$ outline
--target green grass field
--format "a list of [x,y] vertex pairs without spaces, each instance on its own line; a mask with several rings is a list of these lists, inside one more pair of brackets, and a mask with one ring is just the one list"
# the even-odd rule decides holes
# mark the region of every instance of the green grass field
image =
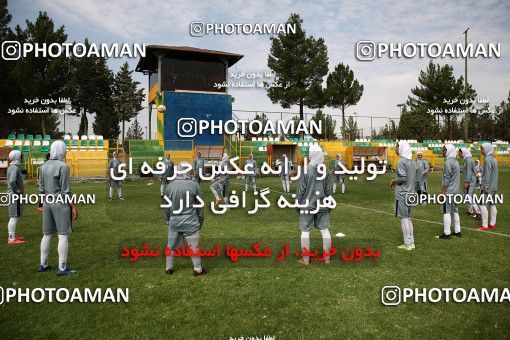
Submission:
[[[202,264],[210,270],[207,276],[193,277],[190,259],[176,259],[174,276],[164,274],[164,258],[142,259],[133,263],[119,256],[123,246],[141,246],[145,243],[165,245],[167,236],[159,195],[159,180],[148,186],[146,181],[126,182],[124,188],[125,201],[107,201],[107,183],[73,184],[74,193],[96,193],[96,205],[79,206],[80,215],[70,239],[69,265],[79,273],[68,277],[57,277],[54,272],[38,273],[41,215],[34,207],[26,207],[24,216],[18,225],[18,234],[25,237],[26,243],[18,246],[6,245],[7,208],[0,208],[0,219],[3,223],[4,239],[0,246],[0,287],[99,287],[130,287],[130,302],[117,304],[6,303],[0,306],[0,338],[149,338],[194,339],[274,336],[287,339],[300,338],[508,338],[510,334],[510,303],[408,303],[393,307],[382,306],[380,290],[387,285],[422,288],[443,287],[479,288],[510,287],[510,217],[508,201],[498,207],[498,234],[475,231],[480,223],[465,215],[465,207],[460,207],[463,237],[449,240],[434,239],[442,232],[442,216],[437,205],[420,206],[413,210],[416,250],[409,252],[396,249],[402,242],[400,222],[393,214],[393,192],[388,185],[393,175],[387,174],[370,183],[365,180],[348,181],[346,194],[335,194],[339,206],[332,212],[331,233],[343,232],[347,237],[333,240],[335,245],[370,244],[383,251],[379,262],[337,263],[327,268],[321,263],[313,263],[308,267],[301,267],[294,262],[283,265],[254,260],[232,265],[222,258],[204,259]],[[201,235],[205,243],[236,241],[245,245],[257,239],[299,245],[298,213],[289,209],[283,210],[273,207],[249,216],[245,209],[235,209],[222,216],[213,215],[208,207]],[[502,194],[510,196],[510,172],[501,169],[499,187]],[[276,177],[258,180],[258,186],[282,190]],[[432,173],[429,177],[430,192],[439,193],[440,173]],[[57,239],[53,238],[49,264],[57,265]],[[320,246],[320,233],[316,229],[312,233],[312,247]],[[241,180],[234,180],[231,189],[240,190],[245,186]],[[202,188],[208,202],[213,199],[206,182]],[[27,184],[27,191],[36,193],[34,184]],[[275,202],[278,194],[273,192],[271,197]]]

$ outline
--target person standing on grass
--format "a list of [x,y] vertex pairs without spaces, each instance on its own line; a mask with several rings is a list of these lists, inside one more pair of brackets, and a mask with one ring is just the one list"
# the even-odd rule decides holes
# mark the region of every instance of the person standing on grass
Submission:
[[[41,201],[38,205],[38,206],[37,210],[41,212],[43,211],[43,204]],[[45,162],[49,160],[50,158],[50,153],[47,153],[46,155]],[[40,173],[39,174],[40,176]]]
[[343,169],[342,165],[343,165],[341,156],[340,154],[336,154],[336,160],[334,163],[333,174],[334,178],[333,183],[333,194],[337,193],[336,192],[337,183],[341,183],[341,194],[345,193],[345,181],[343,175],[334,173]]
[[18,150],[12,150],[8,156],[10,163],[7,172],[7,196],[9,197],[8,212],[9,216],[8,227],[8,235],[7,244],[21,244],[25,242],[24,237],[16,237],[16,230],[17,224],[23,213],[23,206],[19,197],[15,198],[14,195],[20,195],[24,193],[23,179],[21,169],[21,164],[23,160],[23,154]]
[[465,195],[471,199],[471,203],[468,203],[468,210],[467,214],[477,218],[478,221],[481,217],[480,210],[478,206],[474,200],[474,193],[477,179],[475,165],[470,150],[467,148],[459,148],[459,156],[463,157],[464,161],[463,172],[463,186]]
[[397,164],[396,173],[396,179],[392,180],[389,187],[395,187],[395,216],[400,218],[404,244],[397,247],[398,249],[405,250],[415,250],[413,226],[411,218],[411,207],[407,201],[407,196],[413,193],[415,188],[416,166],[412,159],[412,152],[410,146],[407,141],[402,140],[397,143],[397,152],[400,157]]
[[[459,237],[461,236],[461,230],[460,217],[458,213],[458,207],[454,200],[454,196],[460,194],[460,167],[456,157],[456,152],[455,148],[452,144],[448,144],[443,147],[443,155],[446,159],[443,170],[441,194],[445,196],[445,201],[441,206],[441,210],[443,214],[444,230],[442,235],[436,237],[440,239],[450,239],[452,235]],[[453,217],[454,230],[453,234],[451,233],[452,215]]]
[[258,170],[257,162],[253,159],[253,154],[250,153],[249,157],[245,162],[245,170],[247,167],[247,170],[253,172],[250,174],[246,175],[245,190],[246,191],[248,191],[248,187],[252,182],[253,186],[254,192],[256,192],[256,177]]
[[[324,153],[319,146],[311,145],[309,151],[309,163],[307,167],[307,173],[300,176],[296,194],[296,199],[300,205],[308,202],[307,207],[300,211],[299,220],[299,226],[301,230],[301,251],[310,250],[310,232],[313,225],[320,230],[323,241],[323,247],[324,255],[330,252],[331,245],[330,224],[330,208],[326,207],[321,207],[315,214],[308,213],[317,209],[318,203],[331,196],[330,178],[327,174],[323,179],[319,180],[320,175],[318,171],[317,167],[324,162]],[[310,260],[308,256],[303,256],[298,262],[304,265],[308,265]],[[324,260],[326,264],[330,264],[330,256],[325,256]]]
[[[117,189],[118,196],[120,200],[124,200],[123,196],[122,195],[122,187],[123,181],[114,179],[112,176],[118,177],[119,175],[119,166],[122,164],[118,157],[118,153],[119,152],[115,151],[113,153],[113,157],[109,162],[108,170],[108,174],[110,178],[109,197],[110,202],[112,200],[113,188],[116,187]],[[112,175],[112,170],[113,172],[113,176]]]
[[[167,187],[165,194],[172,203],[170,207],[166,208],[166,222],[168,226],[168,248],[169,252],[166,257],[166,274],[173,274],[174,257],[172,253],[176,247],[180,247],[185,239],[187,245],[194,253],[199,251],[200,230],[204,221],[204,207],[197,208],[193,207],[203,202],[202,195],[199,184],[191,179],[184,173],[178,173],[175,178]],[[205,275],[208,271],[202,267],[200,256],[191,256],[194,270],[193,275],[198,276]],[[190,169],[191,165],[186,162],[180,162],[177,168],[179,172],[184,172],[185,169]],[[178,207],[179,212],[174,211],[174,207]],[[188,202],[190,206],[182,206]]]
[[197,155],[193,162],[194,180],[196,182],[199,184],[201,183],[202,179],[199,174],[201,174],[205,175],[205,164],[204,160],[201,155],[201,152],[197,152]]
[[424,158],[423,160],[423,153],[421,152],[417,152],[416,157],[417,155],[416,168],[416,190],[418,194],[419,195],[428,193],[427,192],[427,175],[429,171],[430,167],[428,163]]
[[70,171],[69,166],[65,163],[66,147],[63,141],[58,140],[52,143],[50,150],[50,159],[41,166],[40,171],[40,176],[39,191],[47,197],[52,195],[54,200],[45,199],[43,211],[43,235],[41,243],[41,250],[39,272],[44,272],[51,268],[48,264],[48,257],[50,248],[51,238],[54,233],[58,233],[58,244],[59,266],[57,272],[58,277],[72,274],[76,272],[68,268],[67,264],[68,246],[68,237],[72,230],[72,220],[78,219],[78,212],[75,204],[71,204],[60,202],[66,198],[72,196],[70,181]]
[[483,169],[480,164],[480,160],[476,159],[474,161],[476,177],[476,189],[480,190],[481,186],[482,173]]
[[[498,190],[498,163],[494,155],[494,149],[491,143],[484,143],[480,148],[482,153],[485,157],[483,168],[483,173],[481,183],[481,189],[482,197],[487,201],[479,207],[481,211],[482,225],[478,230],[485,231],[497,228],[496,227],[497,208],[494,200]],[[487,206],[490,208],[490,224],[489,221],[489,213]]]
[[165,167],[165,171],[161,177],[160,195],[163,197],[165,188],[165,186],[169,184],[169,182],[168,177],[172,177],[174,174],[174,164],[170,157],[170,153],[167,153],[164,162]]
[[286,155],[284,154],[283,154],[281,159],[280,168],[280,176],[282,184],[283,189],[285,193],[290,193],[290,175],[292,164],[288,159]]
[[[215,205],[217,205],[223,200],[220,198],[220,194],[222,195],[224,203],[228,203],[229,178],[229,174],[225,173],[226,174],[221,174],[216,177],[210,188],[215,198]],[[219,164],[219,170],[228,171],[229,167],[229,158],[227,153],[223,153],[222,159]]]

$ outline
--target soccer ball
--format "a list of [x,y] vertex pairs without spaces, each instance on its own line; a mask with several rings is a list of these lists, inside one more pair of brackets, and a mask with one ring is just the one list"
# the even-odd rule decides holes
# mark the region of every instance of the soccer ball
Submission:
[[165,112],[166,110],[166,106],[162,104],[160,104],[159,106],[158,104],[157,110],[160,112]]

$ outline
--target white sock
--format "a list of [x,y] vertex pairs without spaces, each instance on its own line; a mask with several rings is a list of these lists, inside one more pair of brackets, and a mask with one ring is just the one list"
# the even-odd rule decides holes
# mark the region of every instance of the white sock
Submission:
[[482,220],[482,227],[488,227],[488,211],[486,206],[485,205],[481,205],[480,208]]
[[66,269],[67,267],[68,244],[68,235],[58,235],[58,246],[59,264],[59,268],[61,271]]
[[458,213],[454,213],[453,216],[454,223],[454,227],[455,233],[459,233],[461,232],[460,217]]
[[160,195],[163,196],[164,194],[164,184],[161,184],[160,189]]
[[448,213],[444,214],[443,213],[444,229],[444,234],[446,235],[450,235],[451,233],[451,215]]
[[119,198],[123,197],[122,196],[122,188],[120,187],[118,187],[117,190]]
[[[323,242],[323,252],[330,254],[331,242],[331,237],[329,229],[324,229],[326,230],[320,230],[322,236]],[[325,259],[326,261],[330,260],[330,256],[326,256]]]
[[41,248],[40,260],[40,264],[45,267],[48,265],[48,258],[50,247],[50,246],[52,235],[43,235],[43,237],[41,241],[40,250]]
[[336,183],[333,183],[333,191],[332,189],[334,195],[336,192]]
[[[166,257],[166,270],[173,269],[173,265],[174,259],[173,255],[171,255]],[[169,244],[168,246],[170,246]]]
[[497,210],[496,205],[491,205],[490,208],[490,225],[492,226],[496,225]]
[[409,244],[414,244],[414,233],[412,221],[410,217],[406,218],[405,217],[405,222],[407,227],[408,237]]
[[12,217],[9,219],[8,226],[8,236],[10,240],[14,240],[15,239],[15,235],[17,223],[19,219],[19,217]]
[[245,184],[245,191],[248,191],[248,184]]
[[256,191],[256,184],[253,185],[254,191],[255,193]]
[[[310,232],[306,232],[302,231],[301,234],[301,252],[305,252],[305,247],[309,252],[310,250]],[[304,256],[301,258],[305,261],[309,261],[309,256]]]
[[341,192],[342,194],[345,193],[345,184],[346,183],[342,182],[341,187]]
[[111,200],[112,197],[113,189],[111,186],[109,189],[109,197]]
[[286,187],[286,181],[284,180],[282,180],[282,185],[284,192],[287,192]]
[[219,199],[219,196],[216,190],[212,188],[211,189],[211,190],[216,199]]
[[290,193],[290,180],[286,180],[287,192],[288,193]]
[[480,214],[480,210],[479,206],[475,203],[472,204],[473,210],[473,212],[477,214]]

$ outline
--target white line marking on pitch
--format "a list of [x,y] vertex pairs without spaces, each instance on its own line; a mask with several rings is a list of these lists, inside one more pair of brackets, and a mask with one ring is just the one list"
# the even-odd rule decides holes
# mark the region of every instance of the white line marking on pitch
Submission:
[[[389,216],[394,216],[394,213],[392,213],[375,209],[358,206],[344,203],[337,202],[337,205],[338,204],[351,207],[380,213],[385,214]],[[491,231],[480,231],[475,228],[471,228],[463,227],[463,229],[474,231],[481,233],[485,233],[492,234],[505,237],[510,237],[510,235]],[[439,222],[427,220],[412,217],[411,219],[414,220],[429,223],[441,225],[443,225],[444,224]],[[282,194],[287,194],[291,195],[291,193],[287,193],[276,190],[270,189],[272,191]],[[234,182],[233,184],[237,184],[242,185],[244,184]],[[248,186],[252,187],[252,184]]]

